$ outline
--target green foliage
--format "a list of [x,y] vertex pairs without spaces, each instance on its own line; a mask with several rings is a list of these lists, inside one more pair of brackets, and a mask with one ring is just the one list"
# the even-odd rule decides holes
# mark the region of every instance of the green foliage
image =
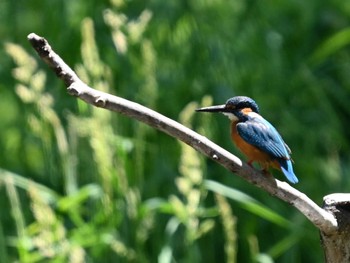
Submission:
[[[346,176],[350,170],[349,160],[350,134],[348,129],[350,86],[349,61],[349,4],[345,1],[242,1],[207,0],[189,1],[126,1],[122,0],[100,1],[5,1],[0,2],[0,31],[3,41],[0,90],[1,96],[0,147],[3,154],[0,159],[0,198],[2,209],[0,216],[0,262],[284,262],[321,262],[323,257],[317,230],[296,210],[239,179],[185,145],[138,122],[104,110],[91,107],[66,94],[61,83],[34,54],[25,39],[28,32],[35,32],[47,38],[55,49],[76,71],[81,78],[94,88],[136,101],[181,122],[237,154],[229,138],[228,120],[222,116],[194,113],[194,108],[219,103],[234,95],[252,96],[259,104],[263,115],[276,126],[292,149],[296,173],[301,182],[295,186],[319,203],[327,193],[349,191],[350,181]],[[274,172],[277,178],[284,179],[279,172]]]

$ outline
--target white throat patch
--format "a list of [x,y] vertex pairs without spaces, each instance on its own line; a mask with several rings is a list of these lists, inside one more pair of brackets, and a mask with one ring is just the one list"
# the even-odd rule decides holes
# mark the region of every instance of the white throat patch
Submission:
[[226,112],[223,112],[224,115],[228,117],[231,121],[238,121],[237,115],[236,117],[233,113]]

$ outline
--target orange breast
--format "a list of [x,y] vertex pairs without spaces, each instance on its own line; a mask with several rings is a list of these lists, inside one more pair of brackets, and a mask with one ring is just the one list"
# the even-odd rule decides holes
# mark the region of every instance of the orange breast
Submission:
[[256,147],[248,143],[238,134],[236,126],[237,122],[232,122],[231,127],[231,135],[232,139],[241,152],[247,156],[249,160],[249,162],[255,161],[260,163],[263,167],[264,170],[270,166],[279,169],[281,168],[276,160],[272,160],[270,156],[266,153],[260,150]]

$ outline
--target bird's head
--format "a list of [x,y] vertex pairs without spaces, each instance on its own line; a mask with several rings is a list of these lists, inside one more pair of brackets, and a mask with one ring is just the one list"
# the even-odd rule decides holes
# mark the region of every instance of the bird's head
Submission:
[[244,111],[249,112],[254,112],[259,114],[259,108],[255,101],[252,99],[248,97],[244,96],[237,96],[231,98],[224,103],[226,104],[207,107],[196,109],[196,111],[201,112],[218,112],[222,113],[227,116],[233,121],[237,121],[241,119],[244,115]]

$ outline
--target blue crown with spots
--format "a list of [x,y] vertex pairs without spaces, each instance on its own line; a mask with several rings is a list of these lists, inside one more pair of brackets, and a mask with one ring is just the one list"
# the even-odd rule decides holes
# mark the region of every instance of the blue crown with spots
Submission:
[[259,108],[256,102],[252,99],[248,97],[244,96],[236,96],[231,98],[226,101],[226,106],[227,108],[238,109],[251,108],[253,112],[259,113]]

